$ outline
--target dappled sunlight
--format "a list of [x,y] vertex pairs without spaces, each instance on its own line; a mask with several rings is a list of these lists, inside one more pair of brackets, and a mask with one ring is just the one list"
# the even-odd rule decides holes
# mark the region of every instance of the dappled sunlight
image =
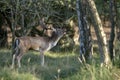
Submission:
[[120,71],[118,68],[113,68],[113,70],[107,70],[109,69],[99,67],[98,62],[99,62],[98,55],[100,54],[94,54],[94,62],[91,64],[85,64],[84,66],[79,63],[78,57],[79,55],[70,51],[65,52],[53,51],[49,51],[45,53],[45,65],[43,66],[41,66],[40,61],[40,53],[35,51],[28,51],[23,57],[21,62],[22,66],[21,68],[17,68],[17,67],[13,69],[10,68],[11,64],[12,56],[11,56],[12,54],[10,50],[4,49],[2,50],[0,50],[0,80],[56,80],[60,79],[65,80],[83,80],[83,79],[87,80],[91,79],[92,80],[101,80],[99,79],[106,80],[111,80],[115,77],[116,80],[119,79],[119,75]]
[[52,52],[48,51],[50,52],[45,53],[45,55],[53,58],[57,58],[68,57],[74,57],[75,55],[75,53],[65,52],[54,52],[50,51]]
[[0,74],[0,79],[6,80],[8,78],[10,80],[29,80],[27,79],[32,80],[53,80],[58,79],[58,74],[60,78],[65,77],[69,77],[67,76],[75,74],[79,69],[79,65],[80,67],[79,61],[77,59],[77,55],[75,53],[67,52],[54,52],[50,51],[45,53],[45,65],[44,67],[40,65],[40,53],[38,52],[32,51],[28,51],[23,57],[21,62],[22,66],[21,68],[16,68],[12,70],[10,69],[12,58],[12,54],[10,50],[0,50],[0,56],[1,54],[0,61],[0,69],[2,70]]

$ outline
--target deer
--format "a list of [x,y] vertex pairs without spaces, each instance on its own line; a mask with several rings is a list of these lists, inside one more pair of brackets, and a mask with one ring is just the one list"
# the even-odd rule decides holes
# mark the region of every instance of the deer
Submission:
[[52,48],[57,45],[58,41],[62,38],[65,33],[66,35],[66,30],[64,29],[56,28],[58,29],[52,28],[53,32],[52,31],[52,36],[48,37],[42,36],[33,37],[29,36],[19,37],[15,39],[13,52],[12,57],[12,67],[13,69],[15,65],[15,61],[17,61],[17,64],[20,69],[21,65],[21,60],[23,56],[27,51],[31,49],[37,51],[41,52],[40,53],[41,61],[41,66],[44,66],[45,61],[44,57],[44,53],[48,51]]

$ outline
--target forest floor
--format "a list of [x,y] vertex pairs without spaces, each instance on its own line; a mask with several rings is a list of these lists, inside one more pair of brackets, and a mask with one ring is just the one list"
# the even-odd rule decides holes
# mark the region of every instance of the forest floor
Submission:
[[24,55],[21,62],[22,66],[21,68],[17,68],[11,69],[12,56],[11,50],[5,49],[0,49],[0,80],[120,80],[120,63],[118,59],[119,64],[118,62],[116,65],[114,65],[112,69],[108,69],[104,67],[100,67],[100,61],[99,54],[94,53],[94,55],[93,60],[91,64],[81,64],[78,57],[79,56],[79,52],[75,52],[71,49],[67,49],[63,50],[62,51],[57,49],[50,51],[45,54],[45,65],[43,68],[40,64],[40,61],[39,52],[32,51],[26,52],[28,53]]

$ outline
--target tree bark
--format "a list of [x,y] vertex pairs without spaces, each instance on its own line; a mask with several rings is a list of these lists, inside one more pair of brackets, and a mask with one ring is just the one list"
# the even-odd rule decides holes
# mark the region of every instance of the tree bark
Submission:
[[88,4],[87,6],[86,0],[81,0],[83,13],[83,24],[85,31],[85,35],[84,33],[85,37],[86,45],[85,44],[86,48],[85,59],[88,61],[90,61],[92,58],[93,51],[92,48],[93,50],[92,45],[92,40],[90,27],[87,19],[88,17],[88,10],[89,12],[88,8]]
[[111,26],[111,30],[109,43],[109,47],[110,57],[112,61],[115,55],[115,51],[114,47],[116,39],[116,21],[117,23],[116,16],[116,9],[115,4],[116,6],[115,1],[116,0],[110,0],[110,16]]
[[0,13],[0,47],[8,47],[7,34],[7,30],[6,21],[5,17],[1,11]]
[[13,50],[14,46],[13,48],[15,37],[15,26],[14,13],[12,7],[11,9],[11,21],[12,33],[12,53],[13,51]]
[[94,28],[97,36],[98,44],[100,52],[101,58],[101,66],[103,66],[103,64],[107,66],[109,66],[109,65],[111,61],[110,61],[108,47],[106,46],[108,46],[107,42],[106,35],[104,32],[101,20],[97,11],[96,6],[94,2],[94,0],[87,0],[90,8],[91,14],[92,12],[93,19],[95,23],[95,24]]
[[85,5],[82,1],[78,0],[76,2],[77,13],[78,17],[78,22],[80,34],[80,58],[82,62],[88,62],[91,56],[92,52],[91,35],[90,32],[90,28],[87,21],[86,16],[86,12],[83,11],[84,8],[85,10]]

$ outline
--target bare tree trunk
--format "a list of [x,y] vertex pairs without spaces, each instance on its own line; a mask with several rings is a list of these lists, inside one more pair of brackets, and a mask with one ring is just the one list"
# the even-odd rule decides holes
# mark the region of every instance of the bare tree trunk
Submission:
[[86,62],[87,60],[87,63],[90,58],[92,53],[92,45],[91,47],[92,43],[91,45],[91,39],[90,28],[87,21],[86,16],[86,12],[83,12],[83,9],[87,9],[86,8],[84,3],[86,3],[79,0],[77,0],[76,3],[77,12],[78,18],[78,22],[80,34],[80,58],[82,62]]
[[83,13],[83,23],[85,31],[85,35],[84,33],[85,37],[86,43],[86,50],[85,59],[90,61],[90,59],[92,59],[93,50],[92,49],[92,41],[91,32],[89,24],[87,20],[88,14],[88,6],[86,2],[86,0],[81,0],[82,7]]
[[21,18],[22,22],[21,20],[22,26],[22,33],[21,31],[22,36],[25,36],[25,32],[26,32],[24,21],[25,21],[24,12],[21,13]]
[[96,6],[94,2],[94,0],[87,0],[90,8],[90,10],[92,14],[95,24],[94,28],[97,36],[99,48],[101,57],[101,66],[103,66],[103,64],[107,66],[109,66],[109,65],[111,61],[110,61],[108,47],[106,46],[108,46],[107,42],[106,35],[104,32],[101,20],[100,19],[99,15],[97,11]]
[[0,47],[8,47],[7,33],[7,25],[6,27],[7,23],[6,18],[3,12],[0,11]]
[[81,20],[82,14],[81,5],[80,4],[80,0],[77,0],[76,3],[77,12],[78,18],[78,23],[80,34],[80,58],[82,62],[85,61],[83,57],[83,56],[86,52],[85,44],[85,40],[84,33],[85,33],[83,23],[82,25],[83,21],[82,23],[83,20]]
[[110,14],[111,26],[111,30],[109,43],[109,47],[110,57],[112,61],[115,55],[115,51],[114,47],[116,39],[116,24],[117,20],[116,19],[116,9],[115,4],[116,6],[115,1],[116,0],[110,0]]
[[[14,20],[15,22],[14,17],[14,13],[12,7],[11,10],[11,21],[12,33],[12,43],[13,44],[11,45],[14,45],[15,35],[15,23]],[[14,46],[12,46],[12,49],[13,51],[13,47]]]

